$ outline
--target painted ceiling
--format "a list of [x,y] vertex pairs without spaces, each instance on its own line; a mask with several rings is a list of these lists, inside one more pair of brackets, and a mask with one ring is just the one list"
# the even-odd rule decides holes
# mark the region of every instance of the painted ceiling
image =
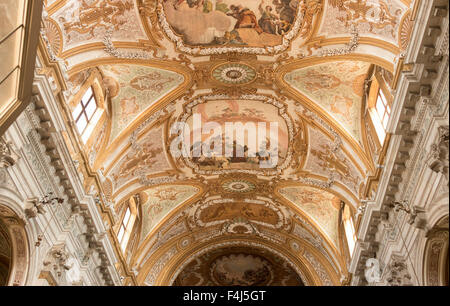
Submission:
[[112,122],[110,140],[111,141],[125,128],[132,122],[145,110],[150,107],[162,97],[180,85],[183,81],[183,76],[176,73],[165,70],[142,66],[134,65],[105,65],[99,67],[104,76],[104,82],[107,84],[111,99],[112,113]]
[[338,242],[338,235],[337,231],[338,227],[338,217],[341,201],[337,196],[314,188],[306,187],[287,187],[279,190],[280,194],[298,207],[313,219],[327,235],[337,246]]
[[285,81],[300,93],[304,93],[308,98],[318,104],[343,126],[356,140],[361,141],[361,135],[362,100],[364,87],[364,81],[367,79],[370,63],[351,61],[343,61],[341,62],[326,64],[321,64],[310,67],[295,70],[285,75]]
[[173,209],[182,204],[199,192],[198,188],[186,185],[187,186],[179,185],[166,185],[153,188],[146,191],[148,201],[142,204],[143,223],[142,226],[141,239],[145,239],[150,232],[159,224],[162,219],[170,213]]
[[[140,204],[139,238],[131,252],[131,262],[140,284],[223,284],[258,283],[271,284],[336,284],[346,269],[338,223],[341,201],[356,209],[369,176],[374,175],[373,151],[368,145],[365,117],[365,82],[372,67],[379,66],[392,78],[400,55],[407,46],[411,33],[413,4],[408,0],[300,0],[249,0],[244,2],[235,0],[47,0],[44,16],[43,41],[49,56],[67,68],[65,97],[70,101],[77,97],[85,84],[94,78],[103,88],[105,118],[84,147],[92,172],[98,174],[103,184],[102,194],[116,206],[137,194],[145,194]],[[226,122],[278,122],[278,160],[274,168],[261,169],[256,158],[196,158],[171,155],[170,145],[173,140],[170,130],[174,123],[187,123],[193,129],[193,115],[201,115],[204,121],[216,121],[223,127]],[[261,279],[250,279],[232,270],[245,263]],[[245,247],[276,250],[277,254],[250,253]],[[281,269],[275,261],[277,256],[292,264]],[[199,249],[203,252],[186,261],[185,255]],[[236,247],[235,252],[223,253],[223,244]],[[163,266],[174,268],[170,277],[161,272]]]
[[180,286],[304,286],[301,278],[285,261],[276,255],[264,250],[258,250],[247,248],[232,247],[224,249],[216,249],[199,256],[187,264],[185,268],[180,272],[173,285]]

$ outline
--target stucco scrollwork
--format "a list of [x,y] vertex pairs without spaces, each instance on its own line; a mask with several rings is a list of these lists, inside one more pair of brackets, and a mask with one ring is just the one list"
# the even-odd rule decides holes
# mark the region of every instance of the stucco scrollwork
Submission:
[[429,167],[435,172],[441,173],[445,176],[448,182],[449,164],[449,126],[440,126],[439,129],[439,133],[438,140],[432,145],[431,149],[431,153]]
[[12,146],[12,143],[0,138],[0,168],[7,168],[14,165],[17,161],[19,159],[19,155],[17,154]]

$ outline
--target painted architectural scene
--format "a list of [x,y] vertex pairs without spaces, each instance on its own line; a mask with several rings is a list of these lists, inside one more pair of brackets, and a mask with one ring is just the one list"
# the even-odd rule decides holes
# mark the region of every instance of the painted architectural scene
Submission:
[[[226,169],[260,169],[260,163],[274,161],[272,168],[282,164],[287,155],[289,142],[289,134],[286,121],[279,115],[279,111],[276,106],[261,101],[247,100],[217,100],[199,104],[192,109],[193,115],[188,118],[187,122],[190,127],[191,135],[184,143],[190,143],[189,158],[203,170]],[[220,134],[213,130],[203,133],[200,143],[193,136],[202,132],[207,124],[213,122],[218,123]],[[201,117],[203,129],[199,131],[193,122],[195,115]],[[227,133],[227,125],[231,125],[233,133]],[[201,150],[201,156],[196,156],[195,152]],[[276,144],[269,142],[277,140]]]

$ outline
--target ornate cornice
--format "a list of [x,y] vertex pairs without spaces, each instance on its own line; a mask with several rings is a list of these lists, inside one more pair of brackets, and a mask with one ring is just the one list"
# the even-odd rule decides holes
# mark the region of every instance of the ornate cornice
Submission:
[[[417,116],[423,117],[417,110],[418,103],[425,98],[430,98],[435,93],[436,79],[430,77],[429,71],[436,71],[436,67],[445,64],[442,57],[436,53],[435,45],[439,38],[440,31],[436,31],[436,24],[441,24],[443,19],[448,13],[448,5],[442,6],[441,1],[437,0],[432,2],[422,2],[422,11],[427,15],[422,17],[429,21],[416,25],[413,36],[416,41],[411,43],[408,53],[405,57],[406,63],[414,63],[408,71],[404,71],[400,79],[394,102],[390,126],[395,133],[392,137],[386,160],[392,155],[392,164],[383,166],[383,173],[374,202],[367,206],[362,219],[358,236],[359,238],[351,266],[351,272],[355,274],[352,284],[360,285],[366,282],[363,275],[364,267],[367,260],[378,255],[381,247],[386,246],[385,235],[391,233],[379,225],[383,222],[387,222],[387,228],[395,228],[399,224],[389,225],[391,219],[397,220],[397,217],[391,218],[391,214],[396,216],[400,213],[393,210],[395,202],[407,199],[400,196],[412,197],[411,192],[407,192],[409,178],[417,177],[417,173],[413,175],[406,173],[413,170],[418,160],[418,153],[423,152],[421,134],[414,130],[413,119]],[[394,264],[395,271],[401,266]],[[391,277],[394,283],[397,283],[395,277]]]

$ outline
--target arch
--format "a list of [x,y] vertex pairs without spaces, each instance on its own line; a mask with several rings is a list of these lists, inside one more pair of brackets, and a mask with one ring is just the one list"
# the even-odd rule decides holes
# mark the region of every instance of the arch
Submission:
[[[434,199],[427,213],[427,219],[428,229],[424,235],[418,238],[417,249],[415,257],[415,261],[416,271],[419,271],[418,276],[420,285],[429,286],[444,285],[446,276],[448,286],[448,250],[449,246],[448,241],[449,240],[448,231],[449,201],[448,192],[444,192]],[[445,274],[447,271],[447,277]]]
[[[192,86],[194,82],[191,70],[179,63],[168,65],[161,61],[152,61],[133,59],[107,58],[91,60],[75,66],[68,71],[69,77],[84,70],[105,65],[119,65],[124,64],[151,68],[163,70],[173,73],[176,73],[183,77],[183,82],[171,90],[166,94],[158,98],[154,104],[148,107],[136,118],[132,121],[112,140],[108,144],[104,149],[106,151],[119,146],[129,137],[136,128],[158,110],[162,109],[173,101],[185,95],[186,91]],[[97,163],[101,163],[106,159],[103,153],[98,158]]]
[[[161,281],[161,285],[174,285],[175,281],[182,272],[191,262],[197,258],[201,258],[210,251],[219,250],[228,250],[234,247],[246,247],[250,250],[255,251],[259,251],[263,250],[278,257],[278,258],[283,260],[292,270],[296,272],[304,285],[316,285],[317,283],[307,269],[307,268],[300,259],[300,267],[298,262],[294,262],[289,255],[283,253],[278,250],[260,243],[235,240],[237,241],[228,241],[217,244],[211,244],[205,245],[198,249],[196,249],[194,253],[185,254],[172,264],[173,270],[166,276],[170,276]],[[219,246],[223,244],[223,248]]]
[[427,286],[449,286],[448,278],[449,270],[448,272],[449,262],[449,222],[448,215],[439,220],[438,223],[429,231],[423,258],[423,284]]
[[20,218],[18,214],[6,204],[3,198],[0,198],[0,221],[4,235],[8,237],[10,248],[10,256],[8,277],[6,281],[6,285],[11,286],[22,286],[26,284],[28,274],[30,265],[30,251],[27,232],[25,228],[25,223],[22,218]]
[[[152,264],[146,263],[144,268],[141,272],[139,279],[143,282],[149,278],[149,274],[154,273],[152,277],[153,285],[160,286],[164,286],[171,285],[183,267],[189,263],[191,259],[202,254],[212,248],[219,246],[246,246],[254,248],[259,248],[272,251],[289,263],[292,268],[297,272],[306,286],[324,286],[325,278],[328,279],[328,284],[338,285],[339,283],[334,274],[329,272],[333,269],[326,264],[322,263],[322,270],[325,266],[326,271],[318,271],[317,264],[316,252],[305,245],[301,245],[310,252],[308,256],[313,256],[315,262],[311,264],[311,258],[307,259],[305,254],[294,254],[282,246],[272,242],[259,239],[246,237],[245,239],[230,236],[225,238],[217,238],[199,244],[195,243],[188,246],[180,252],[171,253],[172,248],[177,246],[165,248],[167,252],[163,256],[159,256],[153,259],[157,261]],[[165,269],[157,269],[162,260],[165,261]]]
[[12,244],[11,239],[6,226],[0,218],[0,286],[5,286],[8,282],[10,277],[10,273],[12,261],[11,252]]

